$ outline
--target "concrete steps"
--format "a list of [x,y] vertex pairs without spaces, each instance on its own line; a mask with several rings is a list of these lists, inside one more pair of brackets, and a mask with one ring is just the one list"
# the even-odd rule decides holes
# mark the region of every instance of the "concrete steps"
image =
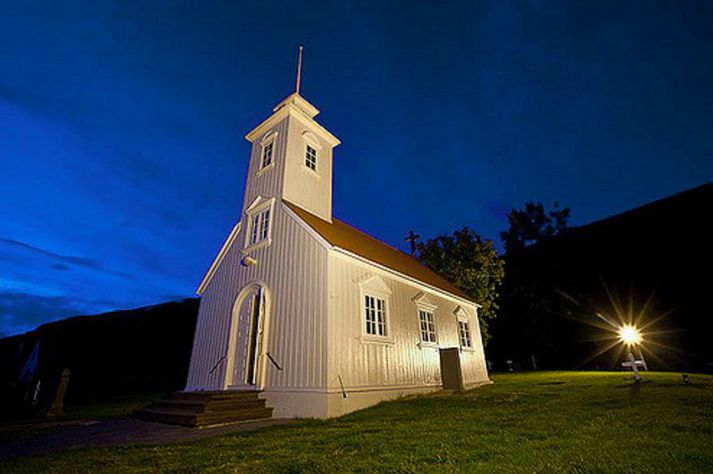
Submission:
[[254,391],[223,391],[219,392],[176,392],[163,399],[135,412],[133,416],[142,420],[193,427],[198,427],[242,421],[271,418],[273,409],[265,406],[265,400],[258,398],[260,392]]

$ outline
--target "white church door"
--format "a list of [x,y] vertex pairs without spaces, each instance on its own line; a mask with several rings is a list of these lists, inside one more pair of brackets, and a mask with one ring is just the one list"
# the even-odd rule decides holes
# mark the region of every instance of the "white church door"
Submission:
[[240,389],[255,388],[259,382],[260,355],[262,351],[262,342],[265,306],[265,296],[262,288],[256,286],[245,293],[237,304],[233,317],[237,318],[235,327],[232,372],[229,388]]

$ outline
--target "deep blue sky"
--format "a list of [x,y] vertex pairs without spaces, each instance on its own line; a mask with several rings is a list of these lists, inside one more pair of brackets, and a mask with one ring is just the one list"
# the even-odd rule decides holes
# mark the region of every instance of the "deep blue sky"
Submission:
[[335,155],[334,214],[393,245],[405,248],[403,238],[410,227],[426,238],[466,225],[493,239],[506,225],[506,211],[527,201],[560,202],[572,208],[572,224],[586,223],[713,180],[713,2],[455,2],[372,2],[376,5],[348,2],[123,2],[97,1],[3,2],[0,36],[0,333],[13,334],[68,315],[150,304],[191,295],[239,215],[248,151],[243,136],[293,89],[296,46],[306,45],[302,94],[323,112],[317,119],[343,141]]

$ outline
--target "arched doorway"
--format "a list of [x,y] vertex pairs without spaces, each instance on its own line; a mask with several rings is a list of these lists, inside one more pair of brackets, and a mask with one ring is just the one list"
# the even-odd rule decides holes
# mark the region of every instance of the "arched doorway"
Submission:
[[264,286],[254,283],[245,287],[237,297],[233,310],[231,328],[229,358],[226,377],[226,388],[233,389],[257,389],[263,385],[262,376],[262,360],[264,332],[267,309],[267,294]]

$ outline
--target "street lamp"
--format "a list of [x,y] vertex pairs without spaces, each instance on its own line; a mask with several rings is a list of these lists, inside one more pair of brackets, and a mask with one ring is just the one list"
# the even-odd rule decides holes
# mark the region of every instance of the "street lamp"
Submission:
[[627,349],[628,362],[621,364],[625,367],[629,367],[633,370],[635,382],[639,382],[641,378],[639,371],[639,366],[643,367],[646,371],[646,365],[643,358],[643,354],[640,348],[639,349],[640,360],[636,359],[633,354],[633,349],[641,343],[643,339],[640,330],[632,325],[627,324],[619,327],[617,332],[620,341],[626,345]]
[[[595,312],[596,316],[606,323],[612,328],[612,332],[616,332],[619,342],[624,344],[627,354],[627,360],[622,363],[622,367],[631,368],[634,374],[635,381],[638,382],[642,379],[639,372],[639,367],[648,370],[643,354],[641,345],[644,339],[643,335],[640,330],[633,324],[618,324],[608,318],[603,313]],[[634,356],[634,350],[637,350],[639,357],[638,361]]]
[[627,345],[630,346],[638,344],[642,341],[641,333],[635,326],[631,325],[623,325],[618,330],[618,335],[620,340]]

